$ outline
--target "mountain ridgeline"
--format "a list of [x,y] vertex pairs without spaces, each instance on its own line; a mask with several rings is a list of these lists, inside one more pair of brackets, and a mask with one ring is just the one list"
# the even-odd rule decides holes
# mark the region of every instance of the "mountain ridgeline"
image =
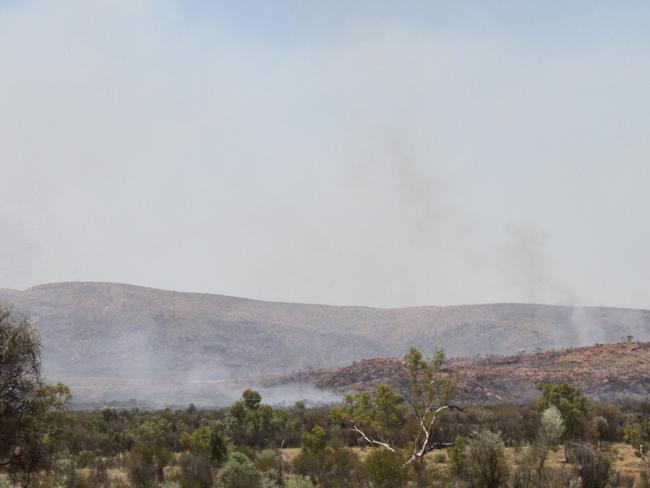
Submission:
[[449,357],[469,357],[477,355],[509,355],[521,351],[543,350],[620,341],[629,335],[643,341],[650,340],[650,311],[597,307],[582,308],[528,304],[494,304],[438,307],[434,306],[393,309],[266,302],[218,295],[176,292],[113,283],[63,283],[37,286],[24,291],[0,290],[0,302],[13,304],[15,314],[33,316],[42,336],[44,369],[47,376],[84,376],[157,378],[184,376],[215,379],[289,372],[312,368],[341,366],[363,358],[382,356],[401,357],[410,346],[415,345],[428,355],[443,348]]

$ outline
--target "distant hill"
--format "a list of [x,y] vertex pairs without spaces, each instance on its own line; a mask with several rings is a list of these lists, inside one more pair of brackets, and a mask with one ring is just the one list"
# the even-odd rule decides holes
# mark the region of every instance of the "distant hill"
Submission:
[[[646,400],[650,397],[650,343],[629,342],[513,356],[472,360],[452,361],[443,373],[452,375],[459,380],[459,398],[469,403],[528,402],[539,396],[537,385],[545,383],[570,383],[576,385],[590,398],[603,401]],[[323,390],[342,394],[363,391],[372,391],[377,384],[385,383],[405,392],[408,387],[408,379],[403,360],[396,358],[375,358],[360,361],[346,367],[325,369],[289,375],[267,381],[268,385],[308,384]]]
[[15,313],[34,316],[42,337],[45,375],[56,379],[106,377],[115,378],[213,380],[345,365],[359,359],[381,356],[401,357],[412,344],[429,354],[441,348],[451,357],[469,357],[479,354],[511,355],[522,350],[532,351],[620,341],[629,335],[643,341],[650,340],[650,311],[599,307],[589,308],[525,304],[500,304],[439,307],[435,306],[394,309],[267,302],[216,295],[174,292],[113,283],[63,283],[37,286],[24,291],[0,290],[0,302],[13,303]]

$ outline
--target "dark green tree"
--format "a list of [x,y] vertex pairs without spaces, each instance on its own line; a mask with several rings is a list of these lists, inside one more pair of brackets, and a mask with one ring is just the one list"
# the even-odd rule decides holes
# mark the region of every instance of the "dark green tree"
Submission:
[[262,397],[258,392],[251,389],[248,389],[243,392],[242,397],[246,407],[253,410],[258,408],[260,406]]
[[270,406],[261,404],[261,396],[258,392],[248,389],[242,394],[242,399],[234,403],[225,416],[224,423],[228,437],[237,445],[244,445],[259,448],[265,448],[271,438],[273,410]]
[[324,428],[318,425],[313,427],[311,431],[304,433],[302,437],[303,440],[302,445],[303,450],[312,452],[316,452],[325,449],[327,446],[327,434]]
[[208,448],[210,461],[218,467],[226,461],[228,453],[226,440],[219,425],[214,424],[209,428],[208,437]]
[[70,391],[65,385],[59,384],[51,386],[44,383],[41,376],[40,363],[40,342],[38,334],[29,320],[25,318],[20,320],[13,317],[8,307],[0,306],[0,469],[9,473],[15,481],[24,485],[29,484],[33,472],[47,469],[61,439],[61,427],[64,417],[63,413],[70,396]]
[[590,405],[588,400],[579,389],[569,384],[564,383],[560,384],[544,384],[539,387],[542,393],[541,397],[538,401],[538,406],[541,410],[545,410],[554,405],[559,411],[561,415],[564,427],[564,439],[574,439],[579,438],[585,433],[585,422],[588,417]]

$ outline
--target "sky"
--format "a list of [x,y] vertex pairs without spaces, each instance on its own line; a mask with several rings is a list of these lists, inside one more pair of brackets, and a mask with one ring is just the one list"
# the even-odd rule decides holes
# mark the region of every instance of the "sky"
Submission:
[[42,283],[66,281],[108,281],[270,300],[389,307],[513,301],[650,308],[650,6],[647,2],[409,1],[324,1],[225,2],[158,0],[96,0],[42,1],[0,0],[0,288],[22,289]]

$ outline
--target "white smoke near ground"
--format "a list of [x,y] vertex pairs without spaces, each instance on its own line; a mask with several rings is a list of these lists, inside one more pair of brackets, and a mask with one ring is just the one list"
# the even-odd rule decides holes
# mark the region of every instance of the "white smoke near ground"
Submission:
[[[92,365],[93,370],[83,370],[69,364],[57,364],[50,359],[54,356],[61,357],[61,352],[48,350],[44,357],[44,373],[48,380],[67,383],[72,389],[74,406],[80,407],[108,405],[115,402],[124,405],[137,405],[147,408],[183,408],[190,404],[206,408],[227,406],[238,400],[245,389],[251,388],[260,392],[264,403],[277,406],[291,406],[297,401],[303,401],[312,406],[335,403],[341,400],[341,395],[306,384],[269,385],[267,380],[274,377],[259,371],[254,361],[245,369],[233,369],[220,355],[214,355],[208,359],[203,356],[200,361],[184,358],[179,362],[178,353],[174,356],[157,345],[156,332],[132,332],[108,345],[106,358],[98,357],[91,361],[81,360],[86,366]],[[116,362],[115,353],[123,359]]]
[[280,407],[288,407],[299,401],[303,401],[306,405],[317,406],[341,402],[342,396],[336,393],[318,388],[309,384],[293,384],[274,386],[266,386],[254,380],[235,380],[219,379],[199,381],[185,381],[181,379],[124,377],[120,378],[92,377],[56,377],[57,381],[65,380],[72,390],[72,403],[77,406],[100,405],[107,405],[115,402],[124,404],[129,402],[151,408],[183,408],[191,404],[204,408],[228,406],[240,399],[244,389],[254,389],[261,394],[263,403]]
[[341,402],[342,396],[334,392],[320,389],[308,384],[296,384],[294,385],[287,385],[271,387],[261,387],[259,390],[265,403],[280,406],[290,406],[299,401],[305,401],[307,405],[312,406],[326,405]]
[[[572,311],[571,321],[576,337],[578,345],[592,345],[598,343],[609,343],[606,331],[596,326],[586,310],[582,307],[574,307]],[[617,338],[613,341],[618,341],[624,338]]]

